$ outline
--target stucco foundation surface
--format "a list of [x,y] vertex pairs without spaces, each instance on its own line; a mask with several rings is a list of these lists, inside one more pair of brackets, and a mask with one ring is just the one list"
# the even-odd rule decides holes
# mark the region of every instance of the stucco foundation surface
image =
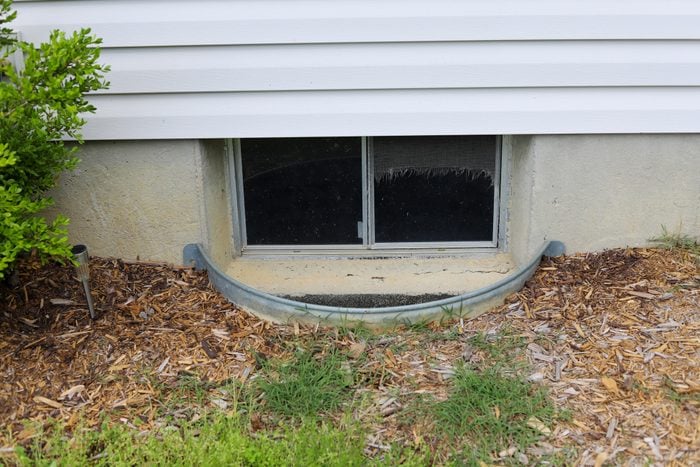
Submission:
[[486,286],[504,278],[515,268],[508,254],[498,254],[491,257],[478,259],[461,257],[360,259],[295,259],[279,260],[243,258],[231,262],[226,269],[227,275],[245,284],[269,293],[284,296],[317,295],[383,294],[421,295],[426,294],[457,295]]
[[91,254],[132,259],[152,260],[182,263],[182,246],[201,240],[201,225],[199,185],[197,178],[198,147],[195,141],[157,141],[121,142],[90,142],[82,146],[78,154],[82,161],[77,168],[61,177],[59,185],[51,194],[56,202],[50,213],[61,213],[70,218],[69,236],[72,243],[86,243]]
[[512,214],[511,238],[516,245],[521,242],[515,238],[525,236],[528,240],[527,250],[534,251],[544,240],[558,240],[564,242],[568,253],[601,250],[607,248],[648,245],[649,239],[661,235],[663,226],[670,231],[693,236],[700,236],[700,135],[537,135],[529,138],[526,145],[514,145],[520,152],[514,150],[514,170],[523,170],[528,173],[513,173],[513,199],[525,200],[512,206],[521,210]]
[[200,145],[201,153],[201,169],[203,204],[202,216],[205,220],[202,227],[204,232],[205,246],[210,257],[218,264],[225,264],[234,256],[233,243],[233,230],[232,209],[230,201],[230,182],[227,176],[229,169],[224,140],[203,140]]
[[[521,264],[546,240],[563,241],[569,253],[600,250],[605,248],[647,245],[649,239],[662,233],[662,228],[700,237],[700,135],[670,135],[552,135],[512,136],[510,187],[506,226],[508,240],[504,247]],[[86,243],[94,255],[182,263],[182,247],[190,243],[203,243],[223,268],[233,255],[230,196],[223,140],[201,141],[179,140],[175,141],[148,141],[88,142],[80,150],[81,163],[77,169],[62,176],[59,187],[51,193],[57,203],[50,214],[59,212],[71,218],[70,239],[73,243]]]

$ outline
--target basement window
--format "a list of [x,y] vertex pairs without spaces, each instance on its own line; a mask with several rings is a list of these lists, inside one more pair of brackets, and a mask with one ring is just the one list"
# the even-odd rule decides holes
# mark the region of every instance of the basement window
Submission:
[[381,137],[251,138],[231,141],[237,210],[235,217],[241,252],[325,250],[372,250],[489,247],[497,246],[500,151],[500,138],[496,136],[389,136]]

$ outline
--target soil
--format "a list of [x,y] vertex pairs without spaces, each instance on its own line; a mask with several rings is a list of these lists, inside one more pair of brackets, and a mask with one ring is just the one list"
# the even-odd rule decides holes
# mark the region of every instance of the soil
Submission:
[[444,299],[452,296],[444,294],[429,294],[415,295],[393,294],[329,294],[322,295],[286,296],[285,298],[305,303],[350,308],[372,308],[398,306],[402,306],[429,302]]
[[0,427],[0,455],[36,437],[36,429],[23,422],[45,423],[58,418],[69,428],[80,421],[97,425],[105,416],[124,424],[137,423],[142,431],[158,425],[166,410],[178,417],[198,404],[176,398],[183,381],[194,379],[218,405],[226,396],[216,392],[220,386],[234,380],[245,382],[256,377],[261,359],[290,356],[299,345],[331,346],[366,358],[357,370],[366,376],[362,391],[372,394],[381,417],[370,437],[374,446],[430,440],[430,420],[406,426],[402,413],[414,395],[429,393],[440,399],[447,393],[454,367],[464,361],[473,366],[486,359],[481,348],[473,345],[473,336],[515,335],[524,340],[520,358],[530,366],[529,380],[547,386],[555,404],[570,411],[572,420],[559,423],[539,444],[528,451],[531,460],[573,446],[579,465],[632,464],[700,465],[700,272],[697,258],[681,251],[627,249],[544,260],[534,277],[504,305],[473,320],[397,329],[369,338],[363,333],[311,326],[269,324],[234,307],[209,286],[206,274],[183,268],[96,258],[91,259],[91,285],[99,318],[90,320],[81,286],[70,267],[27,262],[20,267],[18,286],[0,285]]

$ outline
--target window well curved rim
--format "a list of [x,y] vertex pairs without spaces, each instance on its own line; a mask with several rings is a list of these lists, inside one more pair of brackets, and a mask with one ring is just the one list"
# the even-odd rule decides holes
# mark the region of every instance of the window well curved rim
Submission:
[[503,279],[486,286],[454,296],[429,302],[407,305],[371,308],[339,307],[307,303],[277,296],[252,287],[225,274],[210,258],[201,244],[190,244],[185,246],[183,253],[185,264],[201,270],[207,270],[211,284],[231,302],[253,313],[274,321],[283,322],[294,320],[330,321],[337,322],[348,320],[354,321],[377,322],[401,320],[412,322],[433,317],[437,314],[458,314],[462,316],[474,316],[476,311],[486,311],[482,308],[496,305],[498,300],[502,300],[509,294],[520,289],[534,273],[543,255],[554,256],[563,252],[563,245],[556,241],[546,241],[526,263]]

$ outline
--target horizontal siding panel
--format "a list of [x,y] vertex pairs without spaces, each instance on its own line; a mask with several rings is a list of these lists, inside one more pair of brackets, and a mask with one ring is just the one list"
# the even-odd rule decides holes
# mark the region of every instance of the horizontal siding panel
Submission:
[[110,89],[90,97],[99,113],[87,117],[86,139],[138,139],[356,135],[700,132],[700,1],[622,0],[612,1],[512,0],[209,0],[194,2],[182,0],[18,1],[19,18],[13,26],[25,40],[41,41],[55,28],[69,30],[89,26],[104,39],[103,61],[112,65]]
[[17,24],[25,39],[32,41],[44,40],[52,29],[74,30],[88,25],[103,39],[106,47],[119,47],[304,43],[408,42],[418,41],[625,39],[700,39],[700,2],[644,0],[596,0],[577,2],[557,0],[477,0],[469,1],[447,0],[424,1],[412,0],[366,0],[310,1],[226,0],[193,2],[181,0],[107,0],[103,1],[36,1],[16,3],[20,14]]
[[681,86],[700,85],[700,41],[634,41],[522,42],[496,42],[284,45],[105,49],[102,61],[111,65],[109,94],[134,93],[166,93],[247,91],[441,88],[629,86]]
[[89,120],[84,132],[86,139],[157,139],[249,137],[444,134],[503,134],[681,132],[700,132],[700,88],[548,88],[535,90],[513,89],[363,91],[321,91],[297,92],[94,96],[90,99],[99,109],[98,114]]

